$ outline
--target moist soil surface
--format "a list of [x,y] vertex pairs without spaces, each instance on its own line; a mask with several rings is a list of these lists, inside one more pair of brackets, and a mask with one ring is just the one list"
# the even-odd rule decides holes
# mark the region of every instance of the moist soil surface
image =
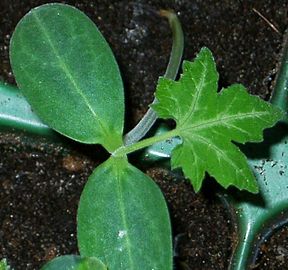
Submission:
[[[272,90],[279,65],[284,32],[287,26],[287,0],[256,1],[190,0],[168,1],[102,1],[61,1],[75,6],[84,11],[97,25],[110,44],[120,67],[125,86],[127,130],[133,127],[144,114],[152,100],[158,77],[164,73],[171,47],[171,35],[168,23],[154,12],[165,7],[176,11],[182,23],[185,36],[185,48],[184,59],[191,60],[203,45],[209,47],[214,54],[220,76],[220,86],[224,87],[236,82],[244,84],[250,92],[268,100]],[[76,209],[83,186],[87,178],[95,166],[108,157],[99,147],[83,146],[67,141],[68,147],[44,143],[41,139],[30,139],[24,136],[1,133],[0,141],[0,258],[6,257],[14,269],[39,269],[44,262],[58,255],[77,253],[76,232]],[[226,209],[220,202],[215,194],[217,187],[212,179],[208,179],[201,192],[195,195],[190,184],[176,173],[160,167],[146,168],[140,164],[144,170],[157,182],[163,191],[168,203],[173,227],[176,269],[227,269],[235,240],[235,228]],[[14,28],[23,15],[34,7],[50,1],[15,1],[1,0],[0,5],[0,80],[15,84],[10,66],[8,53],[9,41]],[[261,255],[255,269],[284,269],[288,262],[287,229],[283,228],[261,247]]]

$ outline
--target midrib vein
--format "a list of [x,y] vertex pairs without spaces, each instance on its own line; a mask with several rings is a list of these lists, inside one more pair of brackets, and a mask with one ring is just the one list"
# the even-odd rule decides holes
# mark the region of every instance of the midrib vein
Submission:
[[108,130],[107,130],[105,125],[102,122],[100,118],[94,110],[90,104],[87,98],[78,85],[68,67],[64,61],[62,59],[58,51],[55,47],[51,39],[49,34],[43,24],[41,20],[36,13],[33,13],[34,17],[42,32],[47,40],[59,63],[59,65],[70,82],[77,93],[83,98],[84,102],[93,116],[97,123],[103,131],[104,134],[109,134]]
[[134,269],[134,262],[132,256],[131,250],[131,246],[129,234],[130,232],[127,223],[127,219],[125,211],[125,206],[123,203],[123,199],[121,183],[122,182],[121,179],[120,175],[124,174],[123,173],[121,170],[119,173],[119,169],[117,166],[115,170],[116,170],[117,187],[116,189],[118,194],[118,198],[120,214],[123,225],[126,232],[125,239],[129,261],[129,269]]
[[[260,112],[254,113],[256,112],[252,113],[245,113],[229,116],[217,119],[213,119],[209,121],[204,121],[196,125],[191,125],[183,126],[176,129],[179,129],[181,131],[195,130],[199,130],[214,126],[219,125],[223,123],[228,122],[232,120],[239,120],[252,117],[256,117],[263,116],[270,113],[266,112]],[[261,119],[265,122],[269,122],[263,119]]]
[[192,101],[192,103],[188,112],[185,116],[183,121],[182,124],[183,125],[191,118],[196,108],[196,106],[198,103],[199,98],[201,94],[202,89],[204,84],[204,79],[206,75],[207,67],[202,63],[203,70],[200,82],[199,84],[196,84],[195,80],[192,76],[191,79],[194,83],[196,88],[196,96]]

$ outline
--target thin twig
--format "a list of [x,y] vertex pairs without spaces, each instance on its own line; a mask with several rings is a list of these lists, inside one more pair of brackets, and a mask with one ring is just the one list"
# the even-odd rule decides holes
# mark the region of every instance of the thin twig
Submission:
[[274,24],[273,24],[263,15],[257,10],[255,8],[251,9],[266,22],[272,29],[280,35],[281,35],[281,33]]

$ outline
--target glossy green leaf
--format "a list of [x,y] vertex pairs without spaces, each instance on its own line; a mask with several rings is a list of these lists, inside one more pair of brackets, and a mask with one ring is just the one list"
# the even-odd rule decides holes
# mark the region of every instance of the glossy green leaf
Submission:
[[257,97],[249,95],[242,85],[233,85],[217,94],[218,82],[218,76],[212,54],[208,49],[203,48],[193,63],[186,61],[183,65],[183,74],[178,82],[161,78],[157,88],[156,95],[158,103],[153,106],[160,118],[172,118],[177,122],[176,133],[182,138],[182,143],[173,150],[171,162],[173,168],[182,167],[186,177],[190,179],[196,191],[200,189],[206,171],[219,182],[225,188],[231,185],[253,192],[258,192],[257,183],[244,155],[233,142],[243,143],[248,142],[259,142],[263,139],[262,130],[272,126],[284,115],[281,111]]
[[41,269],[42,270],[106,270],[108,269],[102,262],[95,258],[82,257],[74,255],[66,255],[64,256],[56,257],[56,258],[49,262],[44,265]]
[[122,144],[122,135],[124,116],[124,105],[123,86],[118,67],[110,48],[96,26],[85,14],[73,7],[61,4],[46,4],[30,11],[18,24],[11,40],[10,51],[11,64],[17,83],[32,107],[44,122],[59,132],[78,141],[86,143],[100,143],[110,151],[114,150]]
[[78,243],[81,256],[94,256],[101,259],[108,266],[109,270],[149,270],[153,269],[162,270],[172,270],[172,254],[171,233],[169,217],[168,211],[162,194],[157,186],[150,178],[128,163],[126,159],[112,157],[97,168],[90,177],[85,187],[81,197],[78,212]]
[[2,259],[0,262],[0,270],[11,270],[10,266],[8,265],[6,259]]

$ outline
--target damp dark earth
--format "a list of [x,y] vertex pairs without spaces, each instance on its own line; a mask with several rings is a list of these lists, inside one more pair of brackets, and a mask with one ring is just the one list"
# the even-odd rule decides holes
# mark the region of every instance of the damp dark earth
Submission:
[[[127,131],[131,129],[144,114],[152,100],[158,78],[164,74],[171,48],[171,33],[167,21],[156,14],[161,9],[173,9],[181,20],[185,37],[185,46],[184,59],[191,60],[203,45],[213,52],[220,75],[221,87],[237,82],[244,84],[250,92],[268,100],[271,94],[279,66],[285,30],[287,26],[287,1],[231,1],[208,0],[150,1],[138,1],[60,1],[75,6],[86,13],[97,25],[111,46],[120,67],[125,86]],[[0,132],[0,258],[7,258],[14,270],[27,270],[38,269],[47,261],[59,255],[77,253],[76,230],[76,211],[81,192],[87,178],[97,164],[102,162],[108,157],[99,146],[81,146],[66,140],[64,144],[54,144],[41,138],[32,138],[22,133]],[[235,226],[228,211],[216,194],[217,186],[212,179],[207,179],[201,193],[195,194],[190,184],[177,172],[171,172],[168,167],[155,164],[151,168],[145,164],[137,164],[154,179],[164,192],[170,211],[174,237],[175,268],[187,270],[192,269],[227,269],[233,248],[237,240]],[[51,1],[15,1],[1,0],[0,5],[0,80],[15,85],[9,62],[9,42],[14,28],[23,15],[32,8]],[[259,260],[253,269],[285,269],[288,263],[288,229],[284,228],[276,233],[261,246]]]

